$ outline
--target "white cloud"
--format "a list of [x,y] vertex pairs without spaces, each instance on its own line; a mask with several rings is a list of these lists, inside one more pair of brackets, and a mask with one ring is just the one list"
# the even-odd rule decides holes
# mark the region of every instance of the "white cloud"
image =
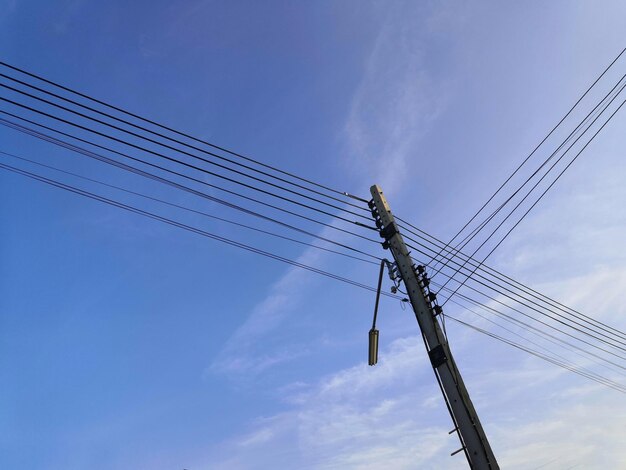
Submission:
[[[305,293],[314,286],[318,275],[299,268],[294,267],[289,269],[272,287],[264,299],[257,304],[247,318],[232,335],[205,373],[221,373],[233,378],[243,378],[250,379],[273,366],[284,363],[309,354],[309,345],[299,341],[288,343],[274,339],[275,333],[297,315],[307,297]],[[299,263],[323,269],[329,258],[324,252],[309,247],[295,260]],[[319,231],[319,236],[342,243],[348,237],[327,227]],[[337,248],[325,242],[316,239],[316,245]],[[311,341],[310,337],[305,341]]]
[[[395,340],[381,351],[379,364],[372,368],[363,363],[339,371],[309,383],[299,382],[281,387],[282,400],[290,406],[287,410],[254,422],[249,433],[226,442],[208,459],[200,459],[197,468],[226,466],[251,469],[277,465],[287,468],[355,469],[368,468],[467,468],[462,453],[450,458],[449,454],[459,446],[456,437],[447,435],[451,425],[439,391],[436,386],[419,337],[411,336]],[[456,329],[450,332],[454,351],[477,409],[502,468],[513,469],[622,468],[626,463],[626,434],[623,395],[472,332]],[[622,272],[616,268],[590,271],[551,285],[553,296],[598,318],[604,318],[609,311],[624,317],[624,308],[621,301],[626,281]],[[523,250],[534,250],[534,245],[528,244]],[[594,293],[600,291],[604,293],[600,300]]]
[[264,444],[269,441],[274,437],[275,433],[271,427],[262,427],[244,438],[238,442],[238,445],[244,448],[252,446],[256,446]]
[[[349,158],[348,163],[351,169],[359,169],[363,172],[362,177],[368,181],[375,181],[385,189],[386,193],[391,194],[408,178],[419,157],[415,150],[419,141],[430,129],[433,123],[447,104],[447,84],[436,81],[430,74],[424,64],[425,44],[421,26],[398,21],[398,15],[403,15],[419,17],[421,7],[404,5],[404,8],[392,9],[388,14],[387,20],[380,32],[366,64],[364,76],[354,95],[345,129]],[[428,12],[425,16],[429,18],[432,13]]]
[[[420,338],[415,336],[397,340],[381,352],[381,361],[375,368],[360,364],[326,376],[313,385],[298,383],[285,393],[297,395],[290,410],[257,420],[250,432],[225,443],[213,452],[211,458],[198,463],[197,468],[221,468],[227,464],[232,468],[265,468],[279,463],[285,468],[347,469],[388,468],[406,469],[421,468],[466,468],[463,455],[449,456],[458,446],[456,437],[447,435],[451,425],[440,394],[432,380],[432,375]],[[626,450],[621,444],[626,438],[623,422],[626,417],[621,394],[578,380],[576,386],[565,386],[559,373],[537,360],[529,359],[510,367],[478,375],[474,370],[468,381],[479,411],[483,411],[483,421],[502,468],[512,469],[541,468],[568,468],[575,463],[582,468],[620,468],[626,461]],[[471,349],[463,348],[460,353],[465,354]]]
[[[226,441],[207,458],[200,458],[197,468],[467,468],[462,453],[452,458],[448,454],[459,447],[456,438],[448,435],[451,424],[419,338],[412,336],[398,339],[381,352],[381,362],[373,369],[362,363],[315,380],[301,381],[279,387],[279,393],[289,409],[252,422],[250,432]],[[455,356],[471,366],[461,369],[502,468],[620,468],[626,465],[623,395],[478,335],[456,329],[453,337]],[[581,269],[581,259],[609,259],[623,239],[623,219],[615,201],[624,201],[622,171],[616,171],[602,183],[603,188],[577,186],[577,196],[566,204],[562,198],[547,199],[519,229],[499,253],[503,272],[521,276],[528,284],[596,318],[614,320],[625,311],[620,302],[626,281],[623,258],[611,266],[601,263]],[[391,193],[407,178],[417,144],[446,106],[447,85],[436,84],[423,67],[423,53],[417,28],[396,28],[391,13],[368,60],[365,77],[355,93],[345,130],[353,168],[367,168],[369,180],[372,176]],[[256,309],[253,315],[233,338],[232,344],[253,342],[284,321],[290,309],[278,288]],[[449,12],[432,20],[432,27],[441,30]],[[589,216],[586,221],[578,215],[581,211]],[[249,368],[262,368],[261,362]]]
[[[375,45],[368,59],[364,76],[354,94],[345,129],[345,138],[349,151],[345,163],[352,168],[368,168],[368,174],[358,175],[369,183],[373,181],[383,184],[386,192],[390,193],[397,189],[403,178],[409,177],[408,167],[416,142],[430,127],[446,104],[445,84],[437,83],[429,77],[423,64],[423,39],[418,28],[407,25],[397,29],[398,17],[403,14],[403,7],[390,10],[388,19],[379,34]],[[303,299],[297,288],[312,279],[308,273],[295,268],[288,271],[272,288],[270,293],[253,310],[249,316],[228,341],[207,372],[233,374],[255,374],[305,354],[307,348],[302,345],[287,347],[268,347],[260,354],[257,346],[285,323],[290,316],[295,315]],[[326,258],[312,249],[307,249],[297,261],[318,266],[325,264]],[[344,237],[326,228],[319,233],[342,243]],[[453,17],[451,10],[436,19],[437,29]],[[420,9],[412,6],[413,14],[420,15]],[[429,11],[425,18],[425,23],[434,13]]]
[[[198,464],[198,468],[222,467],[227,463],[232,468],[266,468],[280,462],[288,468],[379,468],[383,462],[392,468],[414,468],[416,464],[432,462],[445,445],[453,447],[457,444],[449,438],[446,425],[440,427],[432,425],[433,419],[425,417],[433,412],[432,407],[418,408],[424,397],[431,402],[435,384],[419,385],[419,376],[432,373],[423,353],[423,346],[418,336],[396,340],[382,353],[379,365],[373,368],[362,364],[328,375],[312,385],[298,383],[284,389],[285,400],[294,404],[291,410],[257,420],[252,431],[226,443],[214,452],[208,466],[206,461]],[[435,413],[443,413],[440,407]]]

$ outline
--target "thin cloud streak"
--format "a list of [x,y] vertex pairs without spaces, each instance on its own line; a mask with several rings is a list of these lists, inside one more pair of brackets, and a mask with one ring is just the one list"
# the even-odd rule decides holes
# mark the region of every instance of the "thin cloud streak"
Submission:
[[[424,62],[425,46],[419,27],[398,26],[398,15],[408,14],[396,9],[389,12],[387,20],[381,30],[366,64],[364,76],[353,97],[345,128],[349,167],[362,169],[362,179],[370,183],[374,181],[381,185],[388,194],[396,193],[412,174],[411,169],[424,158],[414,150],[419,147],[418,142],[423,138],[446,107],[449,93],[446,84],[439,83],[430,75]],[[409,9],[418,10],[415,5]]]
[[[447,436],[449,420],[418,337],[399,338],[381,352],[381,363],[374,369],[361,364],[347,368],[308,384],[300,382],[283,386],[281,399],[291,408],[261,421],[249,434],[229,440],[208,461],[216,465],[228,463],[233,468],[261,468],[265,465],[283,465],[301,468],[466,468],[462,455],[455,460],[448,456],[459,443]],[[625,464],[626,452],[621,445],[626,436],[619,424],[625,420],[620,393],[593,385],[581,378],[467,331],[453,330],[454,352],[465,361],[472,359],[472,367],[462,370],[502,468],[563,468],[577,464],[585,468],[619,468]],[[391,13],[378,37],[366,66],[366,74],[354,95],[345,128],[349,168],[361,168],[360,180],[370,183],[373,177],[390,194],[396,193],[411,176],[410,168],[416,163],[418,143],[444,111],[450,94],[447,85],[436,85],[424,68],[419,34],[396,26]],[[575,213],[582,207],[557,196],[535,212],[498,253],[497,266],[509,275],[521,274],[528,284],[596,318],[614,319],[623,312],[620,301],[624,283],[621,260],[611,269],[601,266],[581,272],[567,254],[585,249],[588,258],[608,257],[623,240],[622,228],[606,216],[619,211],[616,201],[623,200],[620,184],[611,184],[610,198],[590,190],[584,208],[591,213],[600,206],[604,215],[595,219],[593,228],[581,222]],[[547,253],[560,264],[559,275],[533,276],[544,268]],[[232,450],[258,438],[263,445],[248,445],[246,456]],[[259,338],[268,331],[250,327],[250,336]],[[592,290],[607,292],[601,300],[594,297]],[[564,192],[572,191],[570,183],[563,182]],[[258,316],[277,314],[270,309]],[[597,239],[604,240],[601,246],[594,246]],[[570,236],[563,242],[565,228]],[[545,243],[555,237],[555,244]]]

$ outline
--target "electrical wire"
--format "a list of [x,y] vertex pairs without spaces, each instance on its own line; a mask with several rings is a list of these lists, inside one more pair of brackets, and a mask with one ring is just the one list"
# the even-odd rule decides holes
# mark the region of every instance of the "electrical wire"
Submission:
[[[472,281],[495,292],[520,305],[525,307],[569,328],[599,341],[615,349],[625,351],[624,343],[614,344],[617,340],[609,337],[601,332],[590,328],[586,325],[577,321],[572,320],[554,311],[529,300],[505,287],[495,283],[484,282],[472,277]],[[428,253],[414,246],[409,244],[408,247],[425,256],[428,257]],[[598,346],[592,345],[596,348],[608,353],[626,360],[626,358]],[[439,286],[439,291],[445,289],[445,284]],[[525,313],[523,314],[533,319],[535,318]],[[432,248],[426,247],[429,251],[434,252]],[[527,301],[535,305],[535,306],[527,304]],[[511,295],[517,295],[521,300]],[[549,325],[551,327],[557,329],[557,331],[563,331]],[[574,338],[584,341],[570,334]],[[478,275],[481,279],[485,276]],[[519,311],[510,306],[509,308]],[[455,282],[460,283],[456,278]],[[548,326],[545,322],[541,322]],[[452,279],[449,276],[448,280]]]
[[[0,110],[0,113],[70,138],[125,158],[203,185],[241,198],[313,223],[375,243],[379,242],[351,231],[284,208],[213,184],[133,156],[87,140],[6,111]],[[0,119],[0,124],[22,132],[82,154],[131,171],[135,170],[147,173],[133,167],[97,154],[69,143],[27,127],[5,119]]]
[[490,337],[491,337],[539,358],[589,379],[613,389],[622,393],[626,393],[626,388],[620,384],[606,379],[598,379],[595,375],[591,375],[576,367],[573,367],[559,360],[541,353],[532,349],[514,342],[494,333],[488,331],[466,322],[449,315],[448,316],[450,319],[458,323]]
[[[517,326],[539,336],[543,339],[555,344],[566,349],[571,348],[575,354],[582,356],[580,352],[592,357],[591,361],[603,367],[614,370],[611,365],[621,370],[616,371],[622,375],[626,369],[624,366],[596,354],[564,340],[563,339],[545,332],[533,326],[512,317],[471,299],[476,304],[486,309],[488,308],[511,323],[515,322]],[[520,312],[528,317],[557,331],[593,347],[598,348],[597,346],[580,338],[562,331],[555,327],[533,317],[523,312]],[[588,374],[595,375],[595,377],[604,380],[606,378],[584,367],[579,367],[579,369],[584,371]],[[601,348],[599,349],[613,355],[615,355],[611,352]],[[437,282],[431,281],[433,285],[437,286]],[[421,253],[428,257],[428,253]],[[417,258],[413,258],[417,261],[420,262]],[[537,343],[526,339],[532,343]],[[559,343],[566,345],[567,347],[563,346]],[[510,308],[510,306],[502,304]],[[558,357],[563,357],[561,356],[557,354]],[[546,349],[543,345],[542,348]],[[451,289],[445,289],[449,291]],[[453,300],[454,303],[458,303]],[[625,359],[620,356],[616,356]]]
[[[538,174],[562,148],[569,143],[587,121],[602,113],[605,110],[599,108],[610,96],[622,81],[626,78],[626,73],[607,94],[587,115],[567,137],[537,169],[496,209],[458,243],[455,245],[455,249],[462,249],[470,243],[497,215],[526,185],[532,181],[532,178]],[[580,137],[587,131],[585,129]],[[620,90],[615,94],[619,94]]]
[[[214,240],[269,258],[331,278],[372,292],[376,292],[375,288],[335,274],[270,252],[224,237],[182,223],[166,217],[125,204],[60,182],[2,163],[0,163],[0,168],[47,184],[118,208],[183,229]],[[382,295],[396,299],[402,299],[399,296],[385,292],[381,292]]]
[[[475,315],[515,336],[541,349],[559,359],[565,362],[569,362],[571,365],[575,366],[589,374],[604,380],[611,380],[582,365],[574,363],[568,358],[551,350],[540,343],[532,340],[505,326],[465,306],[460,303],[453,300],[452,302],[454,303]],[[566,349],[564,346],[554,341],[549,341],[552,343]],[[608,365],[601,363],[597,364],[603,366],[613,371]],[[620,371],[622,376],[626,376],[623,371]],[[533,334],[542,337],[537,333],[535,333],[530,330]]]
[[[276,180],[313,193],[367,212],[369,210],[361,205],[357,205],[336,197],[291,181],[264,171],[212,152],[160,133],[92,107],[37,86],[2,73],[0,73],[0,76],[19,84],[25,86],[79,107],[124,124],[175,143],[211,156],[218,159],[247,169],[254,172]],[[208,160],[197,157],[206,162],[212,163]],[[311,200],[322,202],[313,198]]]
[[179,209],[232,225],[236,226],[267,235],[327,252],[339,255],[367,263],[377,265],[377,262],[324,247],[299,240],[255,227],[212,214],[187,207],[144,194],[91,178],[30,159],[0,150],[0,154],[26,162],[67,175],[87,181],[122,192],[136,196],[171,207]]
[[[586,355],[586,359],[591,360],[597,364],[625,376],[626,367],[568,341],[560,337],[543,330],[481,302],[467,295],[459,294],[455,297],[473,305],[490,314],[501,318],[505,321],[514,325],[528,332],[562,348],[573,352],[579,356]],[[484,317],[468,307],[453,299],[451,302],[479,316]],[[482,295],[486,295],[477,290],[475,290]]]
[[[472,286],[467,285],[467,288],[492,301],[514,312],[518,313],[559,333],[600,351],[622,360],[626,360],[626,357],[615,353],[593,343],[561,329],[545,321],[535,317],[530,314],[508,304]],[[457,292],[458,297],[464,295],[458,292]],[[577,331],[580,332],[577,328],[572,328]],[[452,289],[444,288],[450,290]]]
[[[349,279],[274,254],[251,246],[192,227],[162,216],[127,205],[63,183],[58,182],[12,166],[0,163],[0,168],[4,169],[70,192],[77,194],[153,219],[160,221],[227,244],[249,251],[298,267],[350,284],[373,292],[377,289]],[[598,377],[591,374],[582,374],[586,377],[598,381]],[[384,292],[383,295],[394,298],[402,299],[398,296]],[[571,371],[581,370],[569,367]],[[504,341],[512,345],[508,339]],[[528,353],[528,348],[523,347]]]
[[[53,105],[57,106],[59,106],[55,104],[47,101],[48,100],[43,100],[46,102]],[[34,95],[27,94],[29,96],[33,97],[37,99],[41,99],[40,98],[32,96]],[[19,90],[13,89],[12,87],[8,87],[15,91],[22,92]],[[101,121],[96,121],[103,124],[108,125],[108,124]],[[60,108],[68,110],[67,108],[63,107]],[[19,81],[21,83],[25,83],[20,81]],[[132,134],[135,135],[137,134]],[[159,142],[154,142],[157,143]],[[9,78],[11,78],[10,76]],[[70,111],[72,111],[71,109]],[[175,150],[177,150],[176,148]]]
[[119,107],[77,91],[46,78],[4,62],[0,61],[0,65],[63,90],[72,94],[83,98],[121,113],[175,134],[224,152],[260,166],[284,175],[336,194],[344,196],[365,203],[369,202],[366,199],[355,196],[346,192],[337,190],[311,180],[280,169],[210,142],[192,136],[192,135],[182,132]]
[[[21,108],[47,117],[113,141],[144,152],[223,180],[299,206],[365,228],[376,230],[374,227],[359,223],[341,216],[296,200],[255,186],[178,159],[119,138],[79,124],[74,122],[1,96],[0,100]],[[28,93],[0,83],[0,87],[4,87],[21,94],[46,103],[87,119],[167,148],[201,160],[224,169],[229,168],[224,166],[162,143],[100,120]],[[315,199],[290,190],[288,190],[277,185],[233,169],[229,169],[237,174],[268,185],[275,188],[291,192],[308,199]],[[370,218],[322,201],[324,205],[361,217],[369,221]]]
[[[283,239],[315,248],[345,256],[376,265],[376,262],[363,259],[339,252],[289,238],[270,232],[262,230],[243,224],[238,223],[224,218],[214,216],[205,212],[199,211],[175,204],[170,203],[166,201],[122,188],[118,186],[112,185],[90,178],[70,172],[7,152],[0,151],[0,153],[20,160],[46,168],[101,185],[164,204],[187,211],[205,216],[231,224],[253,230]],[[507,318],[506,314],[499,314],[504,316]]]
[[[602,361],[608,365],[611,365],[620,369],[626,370],[624,366],[596,354],[540,329],[502,312],[463,294],[459,293],[457,295],[461,298],[472,303],[488,312],[501,317],[507,321],[514,322],[521,327],[541,334],[555,340],[572,348]],[[625,358],[576,336],[560,329],[559,328],[501,301],[479,289],[468,285],[467,288],[492,301],[497,303],[534,321],[555,331],[608,354],[626,360]],[[452,292],[452,289],[442,287],[441,285],[431,280],[430,284],[443,290]],[[423,255],[428,257],[427,253],[416,250]],[[424,263],[417,258],[413,258],[419,263]]]
[[[354,198],[363,202],[367,202],[366,201],[365,199],[355,197],[347,194],[347,193],[335,190],[299,177],[282,171],[253,160],[250,160],[255,162],[256,163],[271,169],[298,179],[315,185],[342,195]],[[247,158],[240,155],[222,148],[214,146],[214,145],[209,143],[203,142],[204,143],[211,146],[235,155],[239,156],[243,158]],[[121,111],[125,113],[156,125],[160,127],[166,128],[165,127],[151,121],[146,120],[143,118],[133,115],[122,110]],[[26,73],[30,75],[32,75],[27,72],[24,72],[19,69],[16,68],[4,63],[0,63],[0,64],[5,65],[9,67],[24,73]],[[181,133],[179,133],[168,128],[165,129],[167,129],[173,132],[175,132],[181,135],[185,135],[185,137],[191,138],[195,140],[194,138]],[[293,184],[292,182],[286,181],[282,181],[289,184]],[[303,189],[310,190],[310,188],[302,187],[300,188]],[[72,90],[66,89],[69,91],[71,91],[80,95],[80,93],[75,92]],[[54,84],[53,82],[49,82],[48,80],[42,79],[43,80],[50,83]],[[111,106],[101,102],[100,103],[105,105],[111,107]],[[273,175],[265,175],[267,176],[274,177]],[[147,130],[147,131],[152,133],[155,134],[151,131]],[[86,97],[93,100],[93,99],[86,96],[84,97]],[[183,145],[187,145],[188,144],[182,143]],[[371,288],[367,289],[370,290],[374,290]],[[391,296],[393,296],[390,294],[385,294]],[[94,100],[94,101],[99,102],[98,100]],[[130,125],[136,126],[131,123]],[[257,171],[253,169],[252,169],[252,171]],[[118,109],[114,107],[113,107],[111,108]],[[41,78],[36,76],[35,76],[37,78]],[[168,203],[164,201],[160,201],[163,202]],[[457,320],[453,318],[453,320],[455,320],[456,321]],[[60,87],[63,88],[65,87]],[[116,119],[118,118],[113,118]],[[366,261],[368,260],[363,260]]]
[[[189,187],[144,171],[109,158],[104,156],[42,134],[36,136],[37,137],[77,153],[83,154],[88,157],[152,180],[165,184],[217,203],[224,206],[281,226],[296,231],[358,253],[363,254],[377,260],[380,260],[375,256],[355,248],[328,238],[303,229],[271,217],[199,191]],[[5,123],[0,117],[0,123],[12,127],[13,124]],[[27,133],[31,132],[26,129],[20,129]],[[327,224],[317,221],[315,221],[324,226]],[[343,229],[337,228],[337,230],[344,231]]]
[[[626,100],[624,100],[611,115],[593,135],[590,139],[574,157],[563,169],[552,182],[541,194],[539,197],[521,217],[507,232],[493,248],[488,253],[479,264],[479,266],[501,245],[510,234],[538,203],[560,178],[571,166],[587,147],[611,120],[626,102]],[[457,287],[456,292],[460,289],[475,272],[478,267],[476,267],[469,276],[465,278],[463,282]],[[441,305],[444,306],[447,300],[455,294],[455,292]],[[480,249],[486,242],[485,240],[478,249]],[[501,225],[500,225],[495,229],[497,230]],[[471,255],[473,256],[477,250]]]
[[[248,178],[253,180],[307,199],[362,218],[369,220],[369,217],[318,199],[313,197],[271,182],[199,156],[189,152],[118,126],[51,101],[11,86],[0,83],[0,87],[7,89],[19,94],[41,102],[97,123],[146,141],[180,153],[203,162]],[[2,76],[30,87],[38,89],[42,92],[76,104],[100,114],[104,113],[68,99],[31,85],[3,74],[0,74]],[[274,178],[274,176],[248,166],[241,164],[227,158],[226,160],[232,163],[266,175]],[[216,158],[224,160],[225,158],[217,154],[195,147],[191,147]],[[105,114],[108,117],[138,127],[128,122],[107,114]],[[366,212],[368,210],[361,206],[354,206]],[[127,141],[116,139],[117,141],[130,145]],[[338,200],[344,204],[353,205],[344,201]],[[161,154],[150,151],[150,153],[161,156]],[[179,141],[175,141],[184,145],[188,145]],[[144,128],[140,128],[143,130],[150,131]]]
[[[472,281],[493,291],[517,303],[560,323],[578,331],[582,328],[590,331],[585,333],[594,338],[599,339],[596,335],[600,335],[605,339],[600,339],[608,345],[618,349],[625,350],[626,343],[619,337],[610,337],[603,331],[599,331],[596,326],[568,312],[564,312],[576,319],[571,319],[556,311],[548,306],[544,306],[513,290],[478,273],[474,273]],[[407,244],[408,247],[425,256],[429,254],[414,245]],[[465,271],[469,271],[468,267],[463,267],[456,260],[452,262]],[[435,252],[433,249],[418,242],[418,245],[431,252]],[[444,283],[439,290],[443,290],[446,286]],[[448,280],[452,280],[451,276],[446,274]],[[570,322],[578,327],[573,327]],[[454,281],[460,284],[459,280]]]
[[[567,314],[595,324],[599,328],[613,335],[622,339],[626,339],[626,334],[618,329],[591,317],[586,315],[581,312],[553,299],[538,291],[483,263],[478,270],[503,282],[513,288],[521,290],[525,295],[529,295],[534,298],[547,304],[551,308],[555,308]],[[415,230],[404,227],[409,232],[425,242],[433,245],[437,249],[444,245],[443,241],[412,225]],[[455,249],[455,256],[456,256],[468,261],[471,266],[477,266],[479,261],[470,257],[461,251]],[[435,250],[408,235],[404,234],[403,237],[416,243],[424,248],[434,252]],[[480,274],[477,275],[489,283],[494,281]],[[414,246],[407,244],[411,248],[421,252],[426,256],[431,257]],[[402,220],[397,215],[395,219]],[[493,284],[503,287],[497,283]],[[530,299],[524,297],[525,301]],[[458,261],[453,262],[458,265]],[[402,221],[409,225],[406,221]]]
[[[626,78],[625,73],[616,84],[590,112],[585,117],[577,126],[557,148],[523,183],[514,193],[510,196],[490,215],[458,244],[454,247],[457,249],[462,249],[481,232],[492,219],[532,180],[573,137],[584,125],[591,117],[595,115],[591,123],[574,141],[567,149],[535,184],[502,221],[494,231],[495,233],[525,200],[552,170],[567,154],[573,147],[578,142],[600,117],[624,89],[626,87],[626,83],[619,89],[604,107],[596,115],[596,112],[602,105],[613,93],[622,81]],[[446,266],[446,262],[436,272],[433,277],[439,273]]]
[[[446,252],[450,253],[450,257],[445,257],[445,262],[437,271],[433,276],[433,277],[440,273],[442,269],[446,267],[454,256],[461,253],[467,262],[471,262],[479,263],[473,259],[473,258],[463,254],[460,250],[475,236],[478,231],[483,228],[485,224],[489,222],[504,206],[508,202],[518,193],[543,166],[568,142],[577,131],[596,111],[610,96],[623,80],[626,76],[624,74],[606,95],[583,120],[578,125],[567,138],[535,172],[531,177],[527,179],[517,191],[511,196],[488,218],[478,228],[474,229],[473,233],[469,235],[454,248],[449,248],[449,243],[445,244],[442,241],[438,240],[443,245],[438,252],[429,262],[430,263],[438,257],[441,253]],[[513,280],[507,276],[502,275],[502,273],[496,272],[501,277],[505,277],[522,286],[523,290],[527,292],[530,291],[530,295],[534,297],[538,297],[534,294],[540,294],[544,299],[548,299],[553,306],[571,315],[572,313],[566,311],[562,307],[566,308],[578,315],[582,316],[602,326],[600,328],[616,336],[621,336],[621,338],[626,338],[626,334],[614,328],[597,321],[577,311],[544,296],[526,286]],[[406,221],[396,216],[396,218],[405,224],[410,226],[422,233],[428,235],[430,238],[434,238]],[[419,233],[414,232],[400,224],[403,229],[408,230],[418,236],[421,237]],[[616,93],[611,102],[616,98],[619,93],[623,90],[624,86]],[[604,109],[600,111],[600,114],[610,106],[608,104]],[[487,269],[491,271],[495,271],[491,268]],[[527,194],[524,199],[529,196]],[[589,129],[590,125],[585,131]],[[537,186],[536,184],[533,189]],[[523,202],[523,200],[519,203]],[[608,327],[608,329],[604,327]]]
[[[555,131],[567,118],[587,95],[593,88],[612,67],[626,51],[625,47],[603,71],[586,90],[571,107],[567,112],[522,162],[513,172],[498,188],[471,218],[452,238],[449,242],[447,242],[442,251],[452,244],[456,239],[486,207],[520,170]],[[442,253],[438,253],[436,257],[437,257]]]

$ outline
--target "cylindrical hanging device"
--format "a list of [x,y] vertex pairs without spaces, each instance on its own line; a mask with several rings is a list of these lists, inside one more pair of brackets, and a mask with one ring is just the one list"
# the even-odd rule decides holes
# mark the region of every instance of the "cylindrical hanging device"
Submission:
[[372,366],[376,364],[378,360],[378,350],[379,330],[372,328],[369,332],[369,365]]

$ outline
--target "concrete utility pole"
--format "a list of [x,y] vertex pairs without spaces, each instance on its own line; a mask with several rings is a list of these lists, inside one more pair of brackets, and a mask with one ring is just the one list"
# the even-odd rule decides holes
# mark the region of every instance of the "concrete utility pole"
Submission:
[[475,409],[454,360],[446,339],[435,316],[441,313],[440,307],[434,307],[434,295],[429,292],[428,287],[429,281],[423,267],[415,265],[405,244],[386,200],[381,189],[376,184],[370,188],[373,199],[370,207],[384,241],[383,246],[391,251],[399,274],[403,280],[427,349],[429,357],[455,427],[452,432],[456,431],[461,441],[462,448],[452,454],[464,451],[471,469],[485,469],[494,470],[499,468]]

